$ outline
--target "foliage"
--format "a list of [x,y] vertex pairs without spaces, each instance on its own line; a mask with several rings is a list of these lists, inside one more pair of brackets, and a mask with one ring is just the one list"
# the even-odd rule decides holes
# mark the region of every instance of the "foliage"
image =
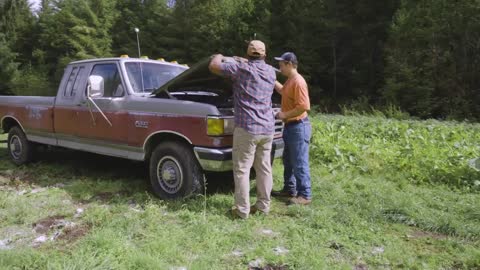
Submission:
[[387,100],[401,107],[409,113],[422,117],[438,117],[458,119],[478,117],[480,110],[480,83],[478,75],[480,69],[479,65],[480,37],[480,2],[469,0],[453,2],[445,0],[439,1],[424,0],[420,1],[414,1],[404,0],[391,26],[387,50],[387,71],[384,96]]
[[442,122],[434,120],[424,121],[406,120],[402,121],[380,117],[371,117],[359,116],[353,117],[331,116],[319,116],[314,127],[312,149],[312,159],[317,165],[326,167],[332,174],[347,170],[353,170],[363,174],[383,174],[387,176],[392,172],[399,172],[406,181],[413,183],[420,183],[448,185],[453,187],[480,190],[480,172],[470,169],[469,160],[480,156],[480,149],[478,145],[480,138],[480,126],[476,124],[452,122]]
[[146,0],[142,1],[120,0],[43,0],[41,7],[34,15],[30,12],[27,0],[5,0],[0,3],[0,29],[3,36],[0,40],[1,83],[0,93],[25,92],[10,89],[14,74],[25,73],[46,74],[46,80],[56,85],[61,78],[64,66],[70,61],[88,58],[116,56],[127,54],[134,58],[138,55],[136,28],[141,29],[138,34],[142,54],[154,59],[161,58],[192,64],[216,53],[241,56],[245,54],[246,41],[256,37],[267,43],[267,62],[276,65],[273,57],[287,51],[296,52],[300,62],[299,69],[308,81],[312,104],[324,112],[340,112],[343,108],[358,109],[362,113],[376,113],[372,107],[384,112],[392,106],[414,117],[465,120],[478,120],[480,113],[479,48],[480,40],[480,2],[473,0],[452,1],[444,0],[438,1],[388,0],[384,1],[362,0],[354,2],[343,0]]

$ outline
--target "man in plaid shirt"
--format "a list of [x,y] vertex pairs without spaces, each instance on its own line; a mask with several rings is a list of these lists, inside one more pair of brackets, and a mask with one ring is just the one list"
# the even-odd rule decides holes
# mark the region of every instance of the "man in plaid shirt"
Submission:
[[[236,58],[238,61],[226,61],[222,55],[214,55],[209,67],[212,73],[226,77],[233,82],[235,121],[235,128],[233,138],[233,151],[232,155],[235,185],[235,205],[232,211],[233,216],[246,219],[250,213],[259,212],[267,214],[270,209],[270,194],[273,183],[271,161],[271,153],[275,122],[271,99],[275,85],[276,75],[274,68],[264,62],[266,54],[265,43],[254,39],[248,44],[247,54],[248,60]],[[250,208],[249,193],[249,175],[252,164],[256,172],[257,190],[257,203]]]

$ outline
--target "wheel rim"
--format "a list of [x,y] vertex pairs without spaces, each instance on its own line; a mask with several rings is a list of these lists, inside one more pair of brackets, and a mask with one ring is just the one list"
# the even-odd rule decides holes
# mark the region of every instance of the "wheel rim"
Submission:
[[171,156],[164,156],[157,164],[157,180],[160,186],[163,190],[169,194],[173,194],[177,193],[180,189],[183,183],[183,175],[180,164],[177,159]]
[[13,135],[10,140],[10,144],[9,142],[10,148],[10,152],[13,158],[15,159],[19,159],[21,155],[23,150],[23,146],[21,140],[17,135]]

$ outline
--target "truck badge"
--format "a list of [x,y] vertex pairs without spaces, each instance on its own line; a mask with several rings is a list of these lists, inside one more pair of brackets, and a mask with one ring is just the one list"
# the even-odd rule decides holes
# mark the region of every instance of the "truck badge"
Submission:
[[141,121],[137,120],[136,122],[135,120],[135,127],[140,128],[148,128],[149,124],[149,122],[145,121]]

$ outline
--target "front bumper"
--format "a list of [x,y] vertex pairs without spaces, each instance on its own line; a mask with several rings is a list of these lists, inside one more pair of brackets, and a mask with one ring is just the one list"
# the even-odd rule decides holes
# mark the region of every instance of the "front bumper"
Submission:
[[[200,164],[204,171],[210,171],[217,172],[230,171],[233,169],[232,156],[232,148],[227,148],[221,149],[198,147],[194,147],[194,152]],[[282,138],[275,138],[272,143],[272,153],[271,151],[272,161],[276,158],[282,157],[284,148],[284,143]]]

